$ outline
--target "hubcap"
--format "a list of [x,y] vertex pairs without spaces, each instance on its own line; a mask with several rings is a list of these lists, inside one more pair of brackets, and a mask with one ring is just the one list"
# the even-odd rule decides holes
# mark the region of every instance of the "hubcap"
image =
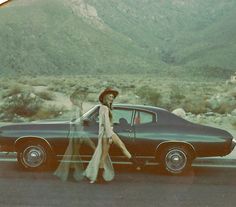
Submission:
[[172,172],[175,173],[181,172],[181,170],[183,170],[186,165],[187,161],[187,157],[185,153],[181,150],[177,149],[172,149],[174,150],[171,150],[166,154],[165,161],[167,169]]
[[28,146],[23,152],[22,158],[24,163],[27,167],[31,167],[34,168],[40,166],[46,159],[46,154],[44,150],[41,146]]

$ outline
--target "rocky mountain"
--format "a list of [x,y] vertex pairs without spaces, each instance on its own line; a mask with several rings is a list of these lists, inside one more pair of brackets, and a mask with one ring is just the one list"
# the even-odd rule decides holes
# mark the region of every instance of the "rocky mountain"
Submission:
[[236,0],[216,0],[107,0],[15,0],[0,8],[0,72],[4,75],[21,74],[19,75],[30,74],[36,75],[69,74],[120,73],[154,73],[159,75],[190,76],[206,77],[206,75],[214,77],[227,78],[235,71],[236,65],[235,53],[236,49],[236,25],[235,18]]

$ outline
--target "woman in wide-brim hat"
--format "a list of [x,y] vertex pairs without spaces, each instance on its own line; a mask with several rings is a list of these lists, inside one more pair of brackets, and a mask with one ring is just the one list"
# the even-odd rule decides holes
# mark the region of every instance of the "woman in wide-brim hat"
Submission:
[[105,96],[108,94],[112,94],[114,99],[116,98],[116,96],[120,93],[118,91],[109,87],[107,88],[103,91],[101,92],[99,96],[99,100],[102,104],[106,104],[106,100],[104,100]]
[[66,181],[69,177],[70,172],[73,172],[73,176],[76,181],[81,181],[84,177],[84,167],[82,163],[82,160],[80,156],[80,149],[82,145],[86,145],[93,149],[95,151],[96,147],[92,140],[84,133],[83,132],[84,129],[80,119],[78,119],[82,116],[83,112],[83,103],[85,100],[89,92],[87,87],[80,87],[76,88],[70,96],[70,100],[72,104],[72,115],[70,125],[70,132],[68,136],[69,140],[69,142],[65,152],[57,168],[54,173],[57,177],[59,177],[62,181]]
[[114,133],[112,123],[112,105],[113,101],[119,93],[118,91],[109,87],[102,91],[99,96],[99,100],[101,103],[99,111],[99,127],[98,144],[94,153],[85,171],[85,176],[90,179],[90,183],[107,181],[111,181],[114,177],[114,171],[112,163],[109,154],[109,148],[111,143],[116,144],[121,150],[126,157],[135,164],[138,165],[137,161],[135,160],[126,148],[124,144],[118,136]]

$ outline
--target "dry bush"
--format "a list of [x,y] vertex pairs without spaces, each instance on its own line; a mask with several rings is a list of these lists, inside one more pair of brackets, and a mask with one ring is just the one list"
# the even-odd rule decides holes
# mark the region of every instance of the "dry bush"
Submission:
[[24,85],[20,84],[15,84],[11,86],[3,93],[2,97],[4,98],[16,95],[24,92],[26,91],[30,92],[28,91],[33,91],[29,88],[31,87],[25,87]]
[[171,84],[170,89],[170,106],[168,106],[172,109],[176,109],[175,108],[181,107],[181,106],[184,101],[184,100],[186,97],[187,96],[183,95],[187,93],[182,90],[181,90],[179,86],[175,84]]
[[236,117],[235,117],[231,120],[231,124],[236,130]]
[[230,96],[234,97],[235,100],[236,98],[236,86],[232,88],[231,88],[228,93],[229,93]]
[[87,98],[86,101],[91,102],[98,102],[98,94],[93,93],[89,93]]
[[32,93],[24,92],[25,93],[21,93],[13,95],[5,99],[5,100],[2,106],[1,107],[2,118],[9,121],[15,117],[13,116],[30,117],[36,114],[38,110],[42,107],[42,102],[36,95]]
[[58,83],[52,82],[54,83],[51,83],[48,87],[49,90],[57,92],[66,93],[67,94],[69,90],[70,89],[66,89],[68,88],[63,84],[65,83]]
[[48,91],[45,90],[45,91],[36,92],[36,95],[40,97],[42,99],[47,100],[51,101],[49,100],[54,100],[55,96],[53,93],[54,92]]
[[49,106],[44,106],[39,109],[36,114],[29,119],[31,120],[35,120],[46,119],[55,118],[62,115],[65,111],[64,107],[60,107],[53,105],[47,105]]
[[191,99],[187,98],[183,104],[183,107],[182,107],[186,112],[190,112],[194,114],[199,114],[206,113],[208,110],[207,102],[205,98],[203,97],[199,97],[199,96],[197,97],[192,97]]
[[230,104],[225,102],[226,103],[223,103],[217,108],[213,110],[215,112],[221,114],[226,114],[232,112],[232,110],[236,107]]
[[16,84],[15,81],[11,80],[13,79],[5,78],[0,78],[0,88],[4,90],[7,89],[11,88],[13,84],[14,86]]
[[19,77],[19,78],[18,82],[25,85],[36,86],[47,86],[51,81],[55,79],[55,77],[51,76],[32,76],[34,77],[26,76],[21,77],[23,76]]
[[151,105],[156,106],[160,105],[161,101],[161,95],[159,91],[155,89],[148,86],[143,86],[141,87],[136,90],[136,94],[147,103]]

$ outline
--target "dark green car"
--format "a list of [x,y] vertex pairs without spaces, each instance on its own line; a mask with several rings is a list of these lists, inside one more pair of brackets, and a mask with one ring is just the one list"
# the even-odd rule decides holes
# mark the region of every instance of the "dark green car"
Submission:
[[[224,130],[192,123],[173,114],[164,109],[150,106],[122,104],[115,104],[113,112],[113,122],[114,130],[121,138],[130,152],[147,165],[159,164],[168,172],[174,174],[178,174],[183,172],[191,166],[193,160],[198,157],[224,156],[230,153],[233,149],[236,143],[231,134]],[[96,105],[90,110],[79,120],[63,122],[36,122],[5,125],[0,128],[0,141],[1,151],[17,152],[18,161],[20,165],[27,169],[41,169],[49,165],[52,161],[60,159],[63,155],[68,144],[69,138],[73,132],[74,138],[82,140],[83,144],[80,149],[80,154],[84,163],[90,160],[93,150],[85,143],[92,142],[97,143],[98,129],[98,117],[99,105]],[[113,163],[124,164],[129,163],[118,148],[112,145],[110,149],[110,153]],[[79,127],[74,127],[81,123]]]

